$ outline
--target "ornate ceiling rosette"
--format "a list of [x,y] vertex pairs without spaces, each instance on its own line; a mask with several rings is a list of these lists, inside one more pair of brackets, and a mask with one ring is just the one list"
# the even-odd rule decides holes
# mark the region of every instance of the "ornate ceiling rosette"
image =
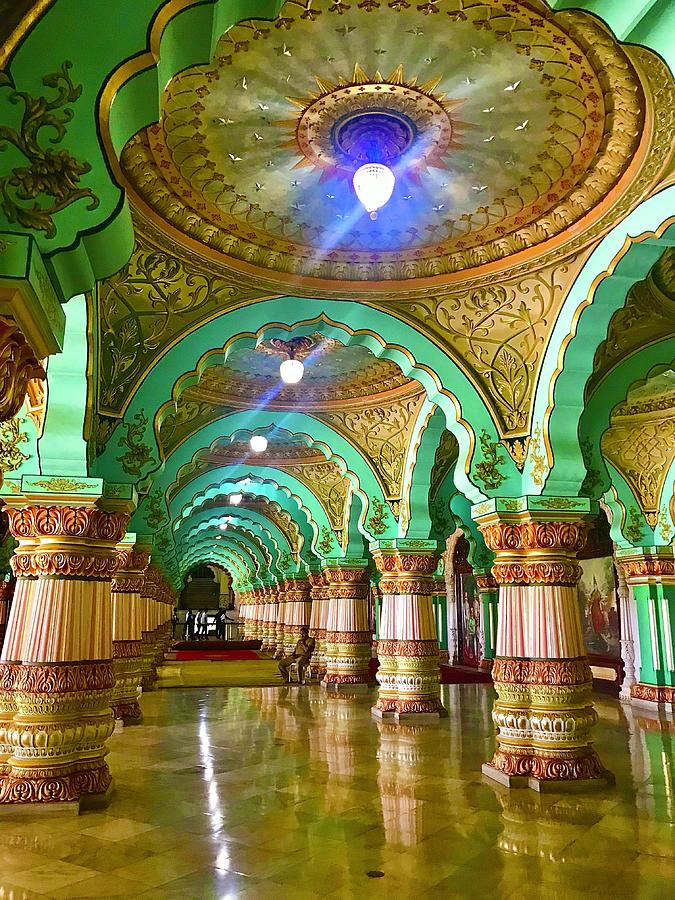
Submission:
[[[488,263],[499,269],[542,253],[577,251],[608,229],[622,206],[625,211],[647,193],[668,156],[667,141],[652,139],[648,81],[667,81],[664,68],[648,50],[620,47],[599,22],[580,12],[553,13],[541,0],[437,1],[421,3],[289,0],[274,21],[246,20],[222,36],[210,65],[189,68],[172,79],[164,92],[160,122],[136,134],[121,154],[122,171],[133,200],[145,217],[170,225],[169,235],[214,259],[259,276],[266,285],[292,282],[361,282],[369,290],[415,287],[413,281],[439,276],[456,281]],[[357,141],[364,111],[381,116],[387,139],[400,159],[394,196],[376,222],[370,220],[355,197],[346,160]]]

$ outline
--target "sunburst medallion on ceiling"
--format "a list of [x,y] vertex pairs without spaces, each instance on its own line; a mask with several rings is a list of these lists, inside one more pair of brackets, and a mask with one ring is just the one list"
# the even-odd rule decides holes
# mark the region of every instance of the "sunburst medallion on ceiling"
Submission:
[[[304,275],[329,280],[404,280],[462,272],[561,239],[575,239],[612,212],[606,198],[636,189],[644,145],[644,89],[634,61],[650,55],[642,50],[624,51],[598,22],[580,12],[553,14],[541,0],[525,2],[446,0],[424,3],[337,3],[332,0],[289,0],[274,21],[247,20],[232,28],[220,39],[211,65],[190,68],[173,78],[164,92],[160,122],[134,136],[120,158],[124,177],[142,214],[162,221],[230,264],[241,264],[277,282]],[[343,151],[358,137],[358,117],[365,109],[386,115],[391,141],[400,143],[402,165],[392,199],[375,223],[362,209],[348,180]]]

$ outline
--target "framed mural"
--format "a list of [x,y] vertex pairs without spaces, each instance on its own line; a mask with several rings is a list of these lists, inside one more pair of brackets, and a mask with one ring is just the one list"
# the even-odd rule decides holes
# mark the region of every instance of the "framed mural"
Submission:
[[582,572],[578,587],[578,592],[582,625],[586,646],[589,653],[615,657],[620,657],[620,636],[615,571],[611,555],[602,557],[579,560]]
[[457,606],[458,610],[460,645],[460,654],[462,664],[474,667],[478,667],[482,658],[483,652],[482,637],[483,633],[481,619],[481,606],[473,575],[469,573],[461,573],[457,576],[458,598]]

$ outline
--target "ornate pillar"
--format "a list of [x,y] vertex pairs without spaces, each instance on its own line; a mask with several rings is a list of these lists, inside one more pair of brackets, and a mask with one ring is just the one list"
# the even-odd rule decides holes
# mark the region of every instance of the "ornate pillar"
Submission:
[[379,718],[391,717],[398,721],[408,718],[421,721],[426,717],[438,718],[447,714],[440,701],[440,660],[432,600],[434,585],[433,574],[439,564],[436,542],[396,540],[371,544],[371,552],[381,576],[379,583],[382,601],[377,648],[380,667],[376,676],[380,686],[378,701],[372,711]]
[[119,567],[112,581],[112,611],[113,669],[115,676],[115,687],[112,699],[113,718],[123,721],[124,725],[139,724],[142,716],[138,700],[142,675],[142,664],[143,650],[140,594],[149,560],[149,552],[128,543],[118,545]]
[[329,601],[327,596],[328,588],[324,572],[309,573],[308,579],[310,584],[311,599],[310,634],[316,641],[315,650],[310,663],[312,676],[321,680],[326,672],[325,643]]
[[448,638],[448,606],[447,599],[446,578],[445,573],[441,574],[436,573],[434,576],[434,582],[433,603],[439,647],[440,662],[444,665],[448,665],[450,661]]
[[34,577],[30,590],[19,592],[9,624],[3,659],[11,670],[11,689],[16,711],[5,735],[12,751],[5,763],[5,774],[0,777],[0,803],[16,803],[100,800],[110,788],[111,778],[105,759],[105,743],[114,728],[110,705],[115,682],[112,664],[112,622],[111,579],[117,568],[116,544],[123,538],[128,515],[121,512],[107,512],[95,506],[96,497],[75,497],[52,495],[41,506],[26,497],[8,499],[10,530],[19,543],[11,564],[18,578]]
[[325,636],[325,673],[321,685],[327,690],[336,692],[343,691],[367,690],[372,640],[368,619],[368,593],[370,580],[366,560],[349,560],[331,561],[323,570],[327,584],[326,593],[328,605]]
[[637,682],[635,667],[636,663],[633,620],[637,619],[635,607],[635,601],[630,587],[627,582],[623,568],[614,558],[614,564],[617,580],[617,591],[620,620],[620,641],[621,655],[624,667],[624,675],[621,685],[619,699],[625,702],[630,702],[632,689]]
[[141,674],[141,684],[143,691],[153,690],[156,679],[155,654],[155,630],[156,626],[155,603],[155,598],[157,591],[157,582],[158,572],[150,565],[146,571],[142,589],[139,597],[140,609],[142,651],[140,668]]
[[13,578],[6,581],[0,581],[0,651],[2,648],[10,609],[15,589],[16,582]]
[[261,618],[261,628],[260,632],[261,646],[261,651],[268,652],[271,647],[272,636],[274,635],[274,649],[276,645],[276,611],[274,601],[276,591],[274,587],[267,585],[264,589],[264,593]]
[[284,655],[284,639],[286,627],[286,610],[287,592],[289,583],[285,578],[284,581],[279,583],[278,592],[279,601],[278,602],[278,615],[275,636],[275,646],[274,659],[281,659]]
[[[473,510],[488,547],[497,554],[492,571],[499,588],[499,614],[495,660],[492,673],[498,697],[493,709],[493,719],[497,727],[497,749],[490,764],[483,765],[483,774],[509,787],[528,786],[536,790],[560,790],[561,784],[578,787],[603,786],[614,779],[604,768],[592,746],[591,729],[597,718],[592,702],[592,679],[581,628],[577,591],[580,568],[575,558],[586,541],[588,501],[561,499],[560,512],[528,510],[528,503],[539,504],[539,498],[511,499],[482,503]],[[576,505],[584,511],[577,514],[568,511]]]
[[490,571],[474,570],[476,586],[481,605],[481,624],[483,635],[483,655],[478,667],[484,671],[491,672],[496,652],[496,644],[498,609],[498,585]]
[[616,551],[616,558],[624,573],[626,581],[632,589],[636,604],[640,657],[639,681],[631,686],[630,693],[631,701],[651,707],[662,705],[671,712],[675,707],[675,549],[672,545],[664,547],[637,548]]
[[311,611],[311,603],[310,584],[306,577],[286,580],[285,605],[284,634],[283,643],[284,655],[291,655],[300,636],[300,629],[304,626],[309,627]]

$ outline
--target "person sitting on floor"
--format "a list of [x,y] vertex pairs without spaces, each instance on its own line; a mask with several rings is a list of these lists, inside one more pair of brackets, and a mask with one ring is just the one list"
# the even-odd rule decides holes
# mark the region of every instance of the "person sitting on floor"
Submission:
[[296,645],[292,655],[282,658],[279,662],[278,667],[281,675],[287,682],[289,679],[289,671],[290,667],[294,662],[298,661],[298,681],[301,683],[304,677],[304,672],[308,665],[315,648],[315,639],[309,636],[309,627],[303,626],[300,630],[300,637]]

